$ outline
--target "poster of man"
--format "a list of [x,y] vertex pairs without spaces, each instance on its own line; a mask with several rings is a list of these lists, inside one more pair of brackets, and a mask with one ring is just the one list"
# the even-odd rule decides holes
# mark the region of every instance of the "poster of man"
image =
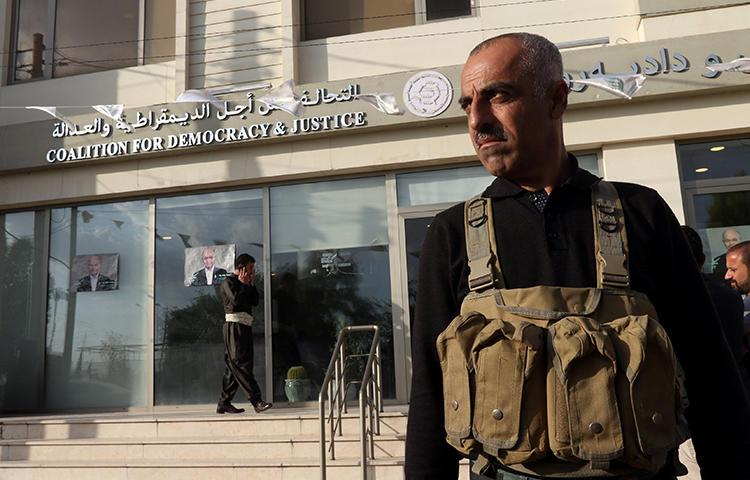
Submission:
[[185,249],[184,286],[198,286],[219,285],[227,275],[228,271],[232,271],[235,257],[235,244],[223,245],[202,246]]
[[111,253],[104,254],[94,254],[78,255],[74,257],[71,277],[72,281],[71,290],[78,292],[112,291],[118,289],[119,263],[119,254]]

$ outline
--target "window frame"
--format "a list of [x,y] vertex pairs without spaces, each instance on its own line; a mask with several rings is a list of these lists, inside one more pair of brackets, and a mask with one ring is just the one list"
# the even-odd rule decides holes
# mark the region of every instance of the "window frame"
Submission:
[[300,0],[297,9],[299,17],[299,27],[300,44],[304,44],[307,42],[326,42],[331,39],[345,37],[353,35],[360,35],[380,31],[390,30],[396,28],[407,28],[422,25],[473,17],[477,15],[477,0],[469,0],[470,14],[427,21],[427,0],[414,0],[415,15],[413,25],[405,26],[392,27],[376,30],[370,30],[333,36],[310,39],[307,38],[306,10],[307,6],[305,0]]
[[686,224],[695,227],[697,224],[694,197],[700,195],[727,193],[743,191],[750,189],[750,175],[746,176],[711,178],[696,180],[685,180],[685,166],[681,158],[681,146],[690,144],[728,141],[742,139],[750,139],[750,132],[744,132],[733,135],[726,135],[693,137],[675,140],[675,150],[677,161],[680,188]]
[[415,4],[415,25],[431,24],[439,22],[448,21],[464,18],[469,18],[477,15],[477,0],[469,0],[469,5],[470,13],[467,15],[462,15],[453,17],[449,17],[432,20],[427,19],[427,0],[414,0]]
[[[18,51],[19,18],[20,4],[23,0],[13,0],[11,8],[11,31],[9,55],[8,62],[7,85],[22,84],[65,77],[55,77],[54,72],[54,58],[56,27],[56,20],[57,0],[47,0],[47,26],[46,37],[52,40],[48,42],[44,41],[47,48],[44,48],[42,58],[43,63],[42,74],[41,78],[31,78],[23,80],[16,79],[16,62]],[[137,42],[137,60],[135,66],[141,66],[145,64],[146,0],[139,0],[139,10]],[[110,70],[115,70],[123,67],[118,67]],[[83,75],[78,74],[69,76]],[[109,71],[109,69],[101,71]]]

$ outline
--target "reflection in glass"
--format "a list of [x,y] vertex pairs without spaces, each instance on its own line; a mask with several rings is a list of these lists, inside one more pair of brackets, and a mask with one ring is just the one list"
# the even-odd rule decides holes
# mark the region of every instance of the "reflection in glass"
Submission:
[[[494,181],[494,177],[488,173],[484,167],[480,165],[465,167],[423,171],[397,175],[397,199],[399,207],[409,207],[445,203],[459,203],[481,193]],[[576,155],[580,167],[597,176],[599,175],[598,158],[596,154]]]
[[471,0],[426,0],[426,6],[427,10],[426,15],[428,21],[447,18],[470,15],[471,13]]
[[678,145],[679,159],[682,165],[683,180],[690,181],[734,177],[750,176],[750,138],[726,140],[719,139],[707,142]]
[[[274,400],[286,400],[283,389],[287,369],[300,364],[305,367],[317,391],[327,368],[338,333],[344,326],[376,324],[381,328],[381,347],[384,397],[395,397],[395,378],[386,219],[384,178],[370,178],[277,187],[271,189],[272,284]],[[347,353],[364,353],[369,347],[370,335],[354,335],[347,347]],[[357,357],[350,362],[347,370],[349,378],[361,378],[364,357]]]
[[598,159],[596,154],[584,154],[580,155],[576,155],[579,165],[579,167],[590,172],[591,173],[596,176],[600,176],[599,175]]
[[35,212],[24,212],[4,215],[0,215],[0,225],[2,232],[0,239],[0,411],[6,412],[35,410],[39,407],[40,381],[43,369],[43,349],[44,325],[33,320],[39,318],[38,305],[43,299],[34,296],[34,286],[41,282],[37,266],[41,265],[39,239],[35,234]]
[[55,31],[54,58],[54,77],[61,77],[138,65],[139,16],[140,0],[98,0],[94,2],[82,2],[78,0],[57,0]]
[[397,175],[397,194],[399,207],[405,207],[441,203],[458,203],[484,191],[495,179],[481,165],[476,166],[448,169],[416,172]]
[[173,60],[175,48],[175,26],[176,0],[145,0],[145,42],[144,51],[146,64],[157,63]]
[[[256,259],[256,283],[262,303],[253,310],[254,362],[254,373],[263,390],[265,379],[265,354],[263,302],[263,222],[261,189],[226,192],[157,199],[156,206],[155,293],[156,304],[155,359],[155,404],[160,405],[215,403],[218,399],[224,366],[222,328],[224,320],[224,309],[218,293],[219,284],[192,286],[185,286],[185,252],[194,247],[216,245],[235,245],[236,254],[248,253]],[[231,272],[230,265],[218,265]],[[239,393],[235,400],[241,401]]]
[[51,43],[51,39],[47,38],[48,30],[48,0],[19,0],[17,4],[17,30],[15,68],[14,79],[20,81],[43,77],[44,48]]
[[415,4],[413,0],[304,0],[304,40],[310,40],[414,25],[415,21]]
[[705,270],[723,279],[726,269],[725,261],[727,248],[735,243],[750,239],[750,190],[709,194],[693,195],[693,202],[696,221],[696,229],[701,235],[707,260]]
[[[47,324],[46,408],[51,409],[116,408],[146,405],[149,367],[148,296],[147,281],[148,201],[133,201],[117,203],[51,210]],[[118,290],[78,293],[70,289],[72,260],[79,255],[106,254],[119,254]]]
[[433,216],[420,218],[409,218],[405,219],[405,237],[407,260],[407,271],[410,325],[413,324],[415,316],[416,297],[418,285],[419,260],[422,246],[426,235],[427,229],[434,218]]

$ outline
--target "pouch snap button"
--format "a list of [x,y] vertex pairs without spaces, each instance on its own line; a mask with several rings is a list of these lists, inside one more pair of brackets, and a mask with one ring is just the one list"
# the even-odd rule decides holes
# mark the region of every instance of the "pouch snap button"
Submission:
[[453,400],[451,405],[454,410],[457,410],[459,406],[459,404],[457,400]]
[[663,422],[663,417],[661,413],[657,412],[655,412],[652,416],[652,420],[654,424],[659,425],[661,425]]
[[600,423],[596,422],[592,422],[589,426],[589,430],[593,433],[595,434],[599,434],[603,432],[604,428],[603,427]]
[[502,411],[498,409],[494,409],[492,412],[492,417],[496,420],[501,420],[503,417],[503,413]]

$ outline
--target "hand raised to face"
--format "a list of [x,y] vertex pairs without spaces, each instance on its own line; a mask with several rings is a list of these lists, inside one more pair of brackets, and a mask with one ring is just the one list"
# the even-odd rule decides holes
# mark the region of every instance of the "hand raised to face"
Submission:
[[252,263],[248,265],[239,269],[238,275],[238,279],[244,284],[249,285],[254,285],[255,277],[255,270],[254,265]]

